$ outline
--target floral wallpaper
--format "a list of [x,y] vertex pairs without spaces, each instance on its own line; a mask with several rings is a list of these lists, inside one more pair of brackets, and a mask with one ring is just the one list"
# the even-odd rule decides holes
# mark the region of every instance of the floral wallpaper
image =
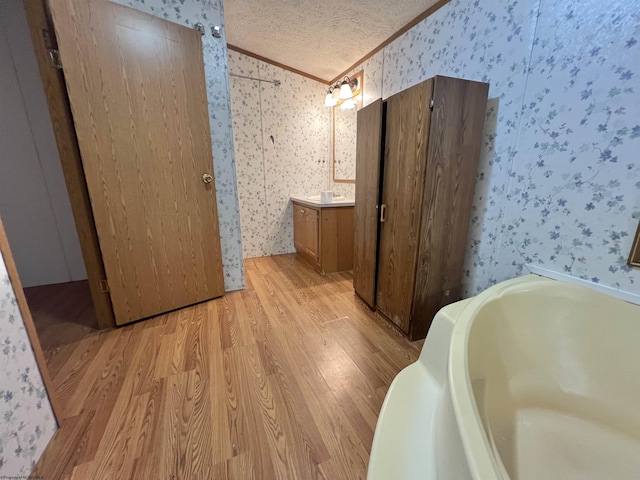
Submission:
[[[640,148],[640,98],[637,94],[640,81],[640,31],[640,0],[606,2],[567,0],[453,0],[354,70],[365,69],[365,104],[381,96],[385,98],[437,74],[490,82],[489,102],[471,222],[470,241],[465,264],[465,293],[470,296],[501,280],[525,273],[523,266],[529,262],[591,281],[637,292],[638,271],[627,268],[626,261],[640,214],[640,163],[632,153]],[[334,190],[349,194],[352,187],[335,185]]]
[[[243,250],[245,258],[294,252],[293,239],[293,214],[289,196],[294,195],[315,195],[329,186],[330,164],[330,109],[324,107],[323,101],[326,85],[230,50],[229,59],[234,136],[238,175],[238,192],[242,230]],[[281,85],[240,78],[236,74],[269,80],[279,80]]]
[[56,423],[21,316],[4,261],[0,255],[0,361],[4,365],[0,374],[0,471],[0,478],[29,474],[56,430]]
[[[231,116],[226,43],[222,0],[111,0],[192,28],[198,21],[205,26],[206,33],[202,38],[210,122],[221,241],[226,290],[230,291],[244,288],[244,273],[239,209]],[[222,26],[222,38],[214,38],[209,31],[212,25]]]
[[435,75],[445,75],[490,82],[489,102],[473,207],[468,251],[466,256],[465,277],[465,290],[467,295],[480,291],[496,280],[495,269],[500,262],[498,248],[501,225],[503,220],[510,169],[516,149],[517,133],[527,79],[527,66],[533,42],[538,1],[493,0],[486,2],[463,0],[453,0],[384,49],[382,56],[383,80],[382,93],[385,98]]
[[640,147],[640,1],[558,1],[542,0],[533,46],[516,152],[510,178],[500,249],[502,263],[497,266],[494,276],[498,279],[514,272],[520,275],[523,263],[533,263],[586,280],[640,293],[640,271],[629,268],[626,263],[640,215],[640,161],[637,154]]
[[[268,256],[267,204],[266,199],[264,159],[262,144],[262,123],[260,95],[261,85],[257,81],[230,75],[231,102],[238,191],[242,235],[243,253],[244,258]],[[229,73],[258,78],[258,60],[229,51]],[[270,84],[266,84],[272,88],[279,88]]]

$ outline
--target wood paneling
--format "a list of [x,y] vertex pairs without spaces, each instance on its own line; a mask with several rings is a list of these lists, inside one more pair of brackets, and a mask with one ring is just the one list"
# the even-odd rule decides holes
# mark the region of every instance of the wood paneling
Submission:
[[378,260],[377,289],[377,309],[408,334],[415,281],[415,276],[420,238],[420,226],[427,150],[430,115],[429,104],[433,89],[433,80],[431,79],[394,95],[387,100],[386,118],[384,167],[382,189],[382,205],[386,205],[386,221],[380,224],[380,242]]
[[69,360],[56,363],[55,388],[62,392],[64,426],[57,432],[32,473],[56,480],[60,478],[88,479],[92,478],[279,479],[364,479],[377,416],[390,382],[400,370],[417,359],[422,342],[411,343],[369,310],[353,294],[350,274],[321,275],[294,255],[250,259],[246,262],[247,290],[230,293],[224,297],[78,341],[56,353]]
[[213,170],[201,40],[199,32],[105,0],[51,0],[50,3],[86,178],[117,324],[121,324],[222,295],[224,291],[215,189],[215,183],[203,184],[202,175]]
[[60,158],[89,283],[92,298],[100,328],[107,328],[115,326],[114,315],[109,294],[102,291],[100,284],[106,277],[87,188],[65,85],[62,71],[52,67],[48,51],[44,44],[43,32],[47,32],[53,47],[56,47],[54,31],[47,16],[44,0],[24,0],[24,6],[40,74],[48,105]]
[[62,402],[59,402],[58,396],[52,382],[51,377],[45,358],[24,293],[6,235],[1,218],[0,221],[0,253],[6,267],[12,287],[32,349],[51,405],[58,424],[62,422]]
[[410,338],[424,338],[434,316],[442,306],[460,299],[463,267],[468,239],[468,232],[487,103],[489,84],[446,77],[436,76],[433,92],[434,104],[431,118],[422,214],[411,330]]
[[355,225],[353,271],[355,292],[371,307],[375,306],[376,270],[378,242],[378,206],[380,198],[380,182],[382,147],[383,111],[383,101],[379,99],[358,111],[357,130],[356,177],[355,208]]

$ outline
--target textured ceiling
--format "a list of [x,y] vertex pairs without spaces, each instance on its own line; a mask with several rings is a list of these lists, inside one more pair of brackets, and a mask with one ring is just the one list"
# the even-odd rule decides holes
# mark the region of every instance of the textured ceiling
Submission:
[[344,71],[438,1],[436,0],[329,0],[322,2],[314,0],[224,0],[227,43],[329,81]]

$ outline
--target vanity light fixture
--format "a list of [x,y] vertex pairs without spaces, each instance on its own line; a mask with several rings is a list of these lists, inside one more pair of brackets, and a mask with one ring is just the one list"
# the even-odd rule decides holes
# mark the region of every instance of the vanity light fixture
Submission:
[[353,91],[355,86],[358,85],[351,86],[351,82],[347,76],[345,76],[341,84],[340,88],[339,99],[343,100],[347,100],[353,97]]
[[[346,76],[341,80],[339,80],[336,84],[329,87],[325,100],[325,106],[332,107],[352,99],[361,89],[360,80],[362,75],[358,75],[353,78]],[[344,108],[350,108],[349,106]]]
[[325,106],[328,107],[332,107],[338,104],[338,97],[337,99],[335,95],[334,97],[334,87],[329,87],[329,89],[325,98]]

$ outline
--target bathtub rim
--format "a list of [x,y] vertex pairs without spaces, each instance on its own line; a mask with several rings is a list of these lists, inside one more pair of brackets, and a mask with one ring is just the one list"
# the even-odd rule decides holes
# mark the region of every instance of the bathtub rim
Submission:
[[474,478],[485,480],[505,480],[509,479],[502,461],[494,450],[483,425],[473,392],[468,365],[468,345],[470,332],[477,314],[488,302],[500,298],[513,291],[522,291],[542,285],[549,285],[558,281],[534,274],[529,274],[499,283],[485,290],[472,299],[459,316],[454,327],[449,351],[448,378],[452,404],[470,472]]
[[587,292],[591,298],[613,304],[626,304],[638,308],[634,302],[592,288],[588,285],[542,276],[538,274],[527,274],[492,286],[471,299],[467,306],[459,313],[453,329],[449,351],[447,378],[451,394],[451,400],[468,466],[474,479],[489,480],[509,480],[509,476],[498,453],[494,448],[488,434],[485,430],[482,419],[475,400],[468,364],[468,345],[474,321],[481,309],[490,301],[497,300],[512,293],[520,293],[545,289],[552,286],[571,292]]

